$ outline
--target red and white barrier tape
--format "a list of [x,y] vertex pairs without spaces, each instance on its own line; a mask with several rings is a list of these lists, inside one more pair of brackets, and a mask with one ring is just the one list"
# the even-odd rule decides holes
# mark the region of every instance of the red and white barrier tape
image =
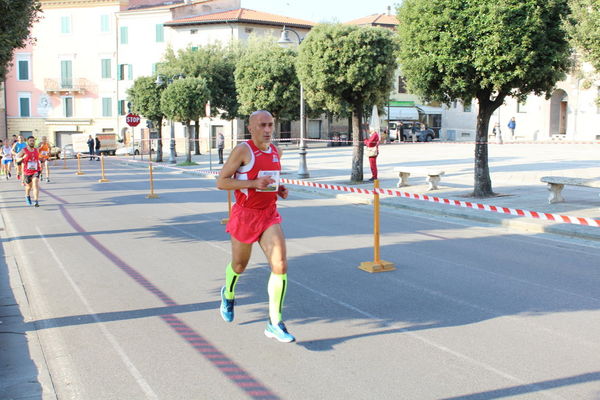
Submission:
[[[581,225],[595,227],[600,227],[600,220],[596,219],[533,211],[476,203],[465,201],[449,199],[400,191],[392,189],[367,189],[320,183],[302,180],[295,180],[282,178],[281,182],[286,184],[309,187],[353,193],[372,195],[376,193],[386,195],[430,202],[497,213],[531,218],[557,222]],[[188,172],[192,172],[205,175],[216,176],[219,174],[219,170],[212,170],[190,169],[161,165],[161,167],[174,170]],[[125,160],[130,162],[143,163],[147,162],[134,160]]]

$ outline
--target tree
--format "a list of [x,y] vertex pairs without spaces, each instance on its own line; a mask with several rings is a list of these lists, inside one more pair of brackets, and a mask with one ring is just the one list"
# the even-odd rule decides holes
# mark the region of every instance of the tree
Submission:
[[158,143],[156,157],[157,162],[163,162],[162,141],[162,123],[164,116],[162,112],[160,103],[161,93],[164,88],[157,85],[153,77],[139,77],[134,82],[133,86],[127,90],[128,101],[132,104],[132,109],[133,113],[141,115],[155,124],[158,128]]
[[393,84],[392,80],[396,65],[397,44],[391,31],[379,28],[361,27],[337,24],[321,24],[312,29],[300,46],[298,62],[298,73],[305,90],[307,99],[310,105],[316,108],[322,107],[335,114],[341,114],[349,108],[352,112],[352,124],[353,152],[351,181],[358,182],[363,181],[363,161],[362,126],[364,109],[373,105],[382,105],[387,98]]
[[161,93],[161,112],[170,119],[184,124],[186,128],[185,133],[186,140],[185,144],[186,154],[186,162],[191,164],[190,129],[190,122],[205,116],[205,105],[209,98],[210,94],[206,82],[203,78],[191,77],[175,80]]
[[[216,44],[193,48],[181,49],[176,53],[169,47],[164,56],[164,62],[160,64],[158,72],[168,76],[182,74],[189,77],[201,77],[205,79],[210,93],[210,99],[211,112],[209,116],[217,117],[227,120],[231,120],[237,117],[239,105],[237,98],[234,75],[236,63],[236,51],[233,46],[225,47]],[[195,152],[199,154],[198,130],[195,138]],[[196,126],[199,126],[199,121],[196,121]]]
[[34,23],[38,21],[41,10],[41,5],[39,0],[21,0],[17,1],[11,0],[0,0],[0,81],[4,81],[5,77],[13,56],[14,49],[21,48],[25,46],[30,35],[30,31]]
[[479,104],[474,162],[474,197],[488,197],[494,195],[489,172],[487,140],[489,121],[492,114],[504,101],[508,95],[523,101],[529,93],[549,95],[557,81],[563,79],[570,66],[570,50],[562,21],[569,14],[567,0],[405,0],[398,9],[400,48],[399,61],[410,91],[421,96],[426,101],[437,101],[448,104],[457,98],[469,103],[474,97]]
[[300,96],[298,79],[295,66],[296,54],[293,50],[279,47],[276,43],[265,41],[251,43],[243,53],[236,66],[235,75],[235,80],[240,106],[240,113],[248,115],[257,110],[267,110],[273,115],[276,129],[275,136],[279,137],[279,119],[293,120],[298,119],[300,106],[299,102]]
[[600,2],[597,0],[570,0],[571,16],[567,20],[567,29],[572,40],[573,47],[577,49],[584,57],[588,61],[592,64],[597,71],[600,71]]

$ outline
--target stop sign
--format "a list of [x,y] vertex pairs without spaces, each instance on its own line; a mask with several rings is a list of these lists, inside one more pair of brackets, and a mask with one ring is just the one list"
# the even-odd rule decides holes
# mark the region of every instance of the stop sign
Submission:
[[135,127],[138,125],[139,125],[141,119],[139,115],[128,113],[126,116],[126,122],[129,126],[134,127]]

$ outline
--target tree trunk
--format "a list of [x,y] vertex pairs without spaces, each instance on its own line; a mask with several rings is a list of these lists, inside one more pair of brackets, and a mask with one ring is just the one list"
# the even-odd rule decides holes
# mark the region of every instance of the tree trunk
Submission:
[[163,146],[162,137],[162,118],[157,121],[158,125],[158,139],[156,153],[156,162],[162,162],[163,160],[163,153],[162,144]]
[[280,134],[280,130],[279,117],[276,115],[274,115],[274,131],[271,139],[278,139],[281,137]]
[[352,165],[351,182],[363,182],[363,153],[362,132],[362,104],[355,104],[352,116],[352,130],[353,150]]
[[493,101],[489,100],[490,95],[486,93],[478,96],[479,108],[477,119],[475,152],[474,157],[474,186],[473,197],[482,198],[495,196],[495,194],[492,189],[492,185],[490,176],[488,160],[488,139],[489,123],[491,116],[495,110],[503,101],[504,96],[500,99]]
[[200,146],[200,140],[199,129],[200,123],[199,125],[200,120],[198,118],[195,122],[195,126],[194,143],[194,154],[197,155],[201,155]]
[[185,143],[186,159],[186,163],[191,163],[192,161],[191,153],[190,138],[191,126],[190,121],[186,121],[185,124]]

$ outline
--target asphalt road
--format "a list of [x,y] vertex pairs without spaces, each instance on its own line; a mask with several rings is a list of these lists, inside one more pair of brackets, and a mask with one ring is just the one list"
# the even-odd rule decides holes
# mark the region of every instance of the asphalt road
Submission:
[[109,183],[98,183],[98,164],[86,163],[83,177],[55,166],[53,183],[44,185],[39,210],[25,205],[22,188],[14,182],[0,182],[5,226],[3,251],[15,258],[32,312],[24,316],[30,333],[37,333],[44,353],[39,365],[47,364],[53,389],[59,399],[477,399],[506,398],[531,399],[600,399],[600,247],[543,235],[527,235],[472,222],[437,218],[384,208],[382,214],[381,258],[394,263],[398,270],[372,275],[358,269],[359,262],[372,260],[372,208],[292,191],[288,200],[279,202],[288,245],[289,287],[284,313],[288,328],[299,340],[293,344],[282,344],[265,337],[268,267],[258,247],[237,288],[236,320],[228,325],[218,316],[219,294],[229,256],[229,238],[219,220],[226,216],[226,194],[215,189],[213,179],[156,171],[158,200],[148,199],[147,171],[110,162],[107,172]]

